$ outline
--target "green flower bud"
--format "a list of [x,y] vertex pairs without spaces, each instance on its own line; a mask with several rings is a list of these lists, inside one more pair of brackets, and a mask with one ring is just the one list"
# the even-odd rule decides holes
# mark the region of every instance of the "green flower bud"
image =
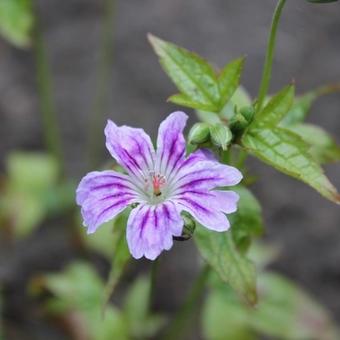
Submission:
[[194,144],[201,144],[207,142],[209,139],[210,132],[209,130],[209,126],[207,123],[202,122],[194,124],[189,133],[189,138],[188,136],[189,143]]
[[177,237],[174,237],[175,240],[180,241],[184,241],[189,240],[192,236],[194,232],[196,227],[196,223],[194,219],[192,218],[190,214],[184,211],[181,214],[181,216],[184,222],[184,226],[183,228],[182,235]]
[[221,147],[223,150],[227,150],[228,146],[230,143],[233,137],[232,133],[228,127],[224,125],[221,124],[217,124],[210,127],[210,134],[211,140],[216,146]]
[[234,134],[238,134],[246,129],[250,122],[240,113],[236,113],[230,120],[230,124],[229,125]]
[[251,106],[245,106],[247,107],[242,107],[239,112],[247,121],[249,124],[252,121],[254,116],[255,112],[254,108]]

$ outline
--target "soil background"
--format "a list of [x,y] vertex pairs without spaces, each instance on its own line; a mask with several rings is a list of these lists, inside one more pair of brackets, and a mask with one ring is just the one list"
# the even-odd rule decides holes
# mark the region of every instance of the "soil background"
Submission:
[[[142,127],[155,138],[159,122],[177,107],[166,102],[166,98],[176,90],[161,69],[146,39],[148,31],[199,53],[218,67],[241,55],[247,55],[246,66],[242,82],[254,97],[257,91],[262,69],[269,25],[275,5],[274,0],[117,0],[115,19],[112,28],[114,35],[114,49],[113,64],[109,76],[109,100],[106,104],[106,116],[117,123]],[[266,239],[280,246],[282,253],[272,267],[296,280],[331,311],[335,319],[340,323],[340,210],[307,186],[283,175],[252,158],[248,164],[259,179],[253,189],[262,203],[266,227]],[[41,0],[37,2],[52,70],[56,104],[69,175],[79,180],[88,169],[85,146],[93,114],[100,54],[103,2],[98,0]],[[324,84],[340,82],[340,4],[313,5],[303,0],[288,1],[280,27],[271,90],[276,91],[294,80],[299,94]],[[4,243],[0,249],[0,279],[6,287],[4,314],[6,325],[12,329],[12,339],[68,339],[56,327],[41,320],[34,304],[25,295],[25,283],[35,272],[59,270],[77,255],[72,244],[67,226],[59,221],[48,221],[41,226],[37,233],[13,246]],[[7,154],[14,150],[42,150],[42,133],[36,87],[33,52],[16,49],[0,39],[0,169],[4,171],[4,161]],[[162,256],[156,308],[171,312],[179,306],[197,272],[199,261],[192,242],[177,243],[171,252]],[[308,120],[324,127],[340,142],[340,94],[333,94],[318,100]],[[329,165],[325,170],[336,186],[340,189],[340,165]],[[95,260],[105,273],[108,267],[99,260]],[[102,161],[109,160],[109,155],[103,149]],[[191,114],[191,123],[196,120],[191,110],[185,110]],[[148,269],[149,264],[145,261],[142,268]]]

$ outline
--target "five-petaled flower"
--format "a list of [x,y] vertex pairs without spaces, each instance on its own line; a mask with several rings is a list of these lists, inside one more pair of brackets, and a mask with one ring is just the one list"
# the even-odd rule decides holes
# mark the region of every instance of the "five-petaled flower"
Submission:
[[237,211],[238,196],[234,191],[215,190],[219,187],[230,186],[238,184],[242,178],[240,171],[233,167],[219,163],[209,152],[199,150],[186,157],[186,145],[183,132],[188,116],[182,112],[174,112],[161,123],[158,134],[156,152],[149,137],[143,130],[126,126],[119,127],[109,120],[105,129],[106,141],[106,147],[118,163],[125,169],[127,174],[109,170],[90,172],[81,181],[77,189],[77,202],[81,207],[82,216],[88,233],[94,233],[100,225],[112,219],[130,205],[137,204],[130,213],[127,224],[127,241],[132,256],[137,259],[143,257],[153,260],[164,250],[169,250],[173,244],[173,236],[181,236],[183,227],[182,211],[188,212],[201,224],[207,228],[217,231],[226,231],[230,225],[225,214]]

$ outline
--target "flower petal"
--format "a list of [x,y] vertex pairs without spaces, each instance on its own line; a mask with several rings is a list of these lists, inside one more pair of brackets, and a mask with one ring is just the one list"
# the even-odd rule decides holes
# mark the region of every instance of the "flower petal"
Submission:
[[200,161],[190,167],[184,168],[179,171],[172,181],[175,188],[174,193],[176,195],[184,192],[188,190],[206,190],[208,191],[217,187],[230,186],[238,184],[242,179],[242,175],[240,171],[234,167],[218,163],[214,161]]
[[156,171],[166,176],[167,176],[176,165],[180,161],[184,158],[185,154],[186,146],[185,139],[183,135],[183,131],[185,127],[188,116],[182,112],[178,111],[169,115],[160,125],[158,133],[157,146],[157,152]]
[[153,169],[154,165],[154,154],[155,152],[150,138],[143,129],[133,128],[126,126],[122,126],[118,127],[109,119],[105,129],[106,141],[106,147],[119,164],[126,169],[129,174],[143,181],[143,175],[149,175],[150,169]]
[[89,172],[81,181],[76,192],[76,203],[82,207],[81,211],[84,223],[84,225],[88,227],[88,233],[92,233],[96,231],[97,227],[113,218],[127,207],[131,203],[138,201],[138,195],[133,185],[129,180],[127,176],[114,171],[107,171],[97,172]]
[[183,221],[174,203],[169,201],[158,205],[152,206],[144,204],[141,204],[131,212],[128,220],[127,231],[127,240],[130,251],[133,257],[138,259],[144,256],[152,261],[164,250],[169,250],[173,244],[173,236],[177,236],[181,235],[183,226]]
[[[176,203],[184,210],[188,212],[201,224],[207,228],[212,230],[219,231],[224,231],[229,230],[230,224],[226,216],[222,211],[226,210],[232,212],[230,211],[234,211],[234,201],[229,202],[229,198],[226,200],[227,197],[213,191],[209,192],[205,191],[193,191],[189,192],[186,192],[176,198]],[[219,200],[221,197],[222,196],[226,204],[225,208]]]

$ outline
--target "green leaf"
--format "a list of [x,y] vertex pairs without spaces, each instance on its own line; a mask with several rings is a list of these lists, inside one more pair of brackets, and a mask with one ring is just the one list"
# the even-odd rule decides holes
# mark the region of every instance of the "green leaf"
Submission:
[[30,43],[31,38],[30,35],[33,25],[33,15],[30,0],[0,0],[0,33],[11,43],[18,47],[27,47]]
[[[203,323],[204,331],[208,339],[254,339],[254,333],[277,339],[288,339],[292,340],[307,339],[320,339],[335,340],[339,338],[338,332],[333,322],[325,309],[322,307],[292,282],[279,275],[271,273],[263,273],[259,278],[259,293],[260,291],[259,303],[256,308],[250,309],[240,303],[234,293],[227,289],[221,289],[220,285],[214,288],[207,298],[203,311]],[[221,335],[228,335],[230,334],[235,335],[230,337]]]
[[291,131],[279,127],[265,128],[260,129],[251,129],[243,136],[242,143],[246,150],[273,167],[286,174],[302,181],[311,186],[326,198],[336,203],[340,203],[340,197],[335,188],[330,182],[324,174],[322,169],[308,153],[308,145],[296,134]]
[[288,112],[292,105],[294,100],[294,86],[290,86],[292,85],[286,87],[277,94],[272,98],[270,100],[266,106],[256,115],[255,115],[253,123],[251,124],[251,128],[256,128],[264,126],[268,127],[269,126],[274,126],[278,124]]
[[167,101],[172,103],[175,104],[191,108],[199,110],[211,110],[212,108],[211,104],[207,103],[198,102],[193,100],[186,95],[184,94],[177,94],[170,96],[167,100]]
[[314,102],[318,97],[319,96],[318,91],[313,91],[301,96],[297,97],[294,102],[294,103],[288,113],[286,114],[281,123],[284,126],[286,126],[298,123],[303,122],[310,111],[311,107]]
[[[182,104],[188,100],[192,103],[197,103],[196,107],[200,106],[206,110],[217,111],[219,102],[219,88],[217,82],[216,75],[212,67],[201,57],[183,48],[179,47],[174,44],[167,42],[149,34],[148,38],[156,54],[159,56],[162,67],[180,91],[182,95],[176,96],[169,99],[172,101]],[[191,106],[189,104],[185,106]]]
[[239,194],[240,198],[238,204],[238,208],[236,212],[228,216],[229,220],[231,224],[231,230],[234,241],[240,251],[244,252],[248,250],[252,237],[261,235],[264,229],[263,224],[261,207],[258,201],[252,193],[248,189],[243,186],[236,186],[238,187],[233,187],[233,191]]
[[244,58],[240,58],[233,61],[225,66],[221,72],[218,78],[218,83],[220,91],[220,103],[221,107],[224,107],[226,103],[230,100],[235,92],[239,86],[239,84],[244,65]]
[[133,338],[140,339],[149,338],[155,335],[155,333],[165,324],[165,319],[160,315],[149,315],[150,280],[145,277],[140,277],[131,286],[125,298],[123,309],[123,313],[128,326],[129,331]]
[[47,154],[31,152],[13,152],[8,157],[6,162],[7,164],[7,170],[11,187],[15,188],[17,190],[34,193],[39,193],[43,190],[50,187],[56,183],[58,175],[58,165],[55,159]]
[[247,340],[257,340],[258,338],[248,325],[247,314],[244,307],[234,295],[230,292],[228,297],[227,295],[230,290],[227,286],[222,292],[215,289],[210,292],[204,304],[201,318],[203,334],[204,334],[204,339],[209,340],[224,339]]
[[247,302],[252,305],[256,304],[257,300],[256,283],[256,273],[254,264],[238,251],[234,243],[230,232],[217,232],[211,231],[201,226],[196,228],[195,237],[195,241],[202,256],[212,267],[218,274],[223,281],[227,283]]
[[321,164],[335,162],[340,160],[340,147],[336,143],[334,139],[323,129],[317,126],[310,124],[303,123],[305,124],[298,124],[292,125],[286,128],[292,131],[299,135],[310,147],[309,152],[317,162]]

